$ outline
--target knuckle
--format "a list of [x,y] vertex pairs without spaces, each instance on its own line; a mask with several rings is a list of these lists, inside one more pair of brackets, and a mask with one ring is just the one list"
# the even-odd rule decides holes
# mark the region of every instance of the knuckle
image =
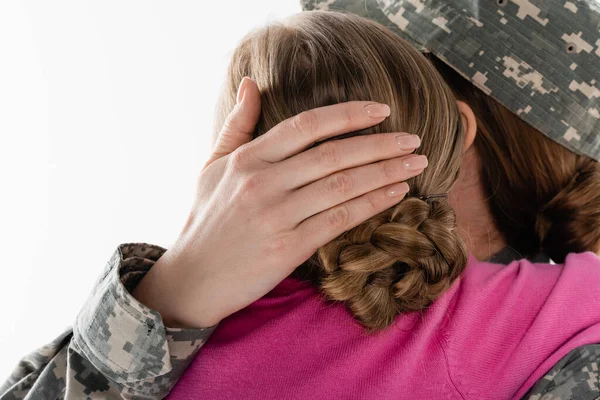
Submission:
[[356,120],[355,116],[350,108],[346,107],[341,115],[341,119],[340,122],[342,126],[344,129],[348,129],[352,128],[355,124]]
[[328,178],[326,182],[327,184],[327,189],[329,192],[340,193],[347,193],[352,191],[354,187],[354,183],[353,180],[349,174],[344,172],[340,172]]
[[307,110],[309,111],[304,111],[292,118],[292,124],[295,130],[301,133],[315,133],[318,129],[318,118],[315,112],[311,110]]
[[371,213],[375,212],[381,208],[378,199],[378,197],[372,192],[366,196],[367,202],[368,212]]
[[351,215],[348,206],[344,204],[337,207],[331,211],[327,214],[326,223],[329,228],[340,229],[344,229],[349,224]]
[[262,174],[256,173],[247,176],[241,179],[240,188],[241,196],[243,200],[255,199],[260,192],[261,194],[264,183],[264,178]]
[[341,157],[340,152],[338,148],[335,143],[331,142],[325,142],[317,147],[317,161],[320,165],[329,166],[336,166],[339,164]]
[[231,131],[232,127],[232,116],[233,115],[229,114],[224,121],[222,126],[221,127],[220,134],[218,135],[221,135],[226,132]]
[[248,157],[247,151],[241,148],[239,148],[232,152],[229,158],[231,165],[235,168],[233,169],[240,170],[244,166]]
[[398,173],[398,169],[396,163],[392,162],[395,160],[387,160],[380,163],[381,172],[384,176],[386,179],[391,180],[397,178]]

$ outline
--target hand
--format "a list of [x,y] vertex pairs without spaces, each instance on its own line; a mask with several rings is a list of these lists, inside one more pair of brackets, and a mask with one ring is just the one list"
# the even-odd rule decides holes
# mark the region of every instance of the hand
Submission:
[[[202,169],[198,181],[195,201],[187,222],[175,244],[159,259],[133,293],[138,300],[159,312],[168,327],[208,327],[259,299],[275,287],[321,247],[344,232],[398,203],[409,190],[405,180],[421,173],[426,164],[424,157],[410,154],[419,144],[419,138],[413,135],[394,133],[366,135],[331,141],[307,150],[314,143],[337,135],[362,129],[378,124],[389,114],[389,107],[371,102],[349,102],[310,110],[282,122],[260,137],[250,140],[260,113],[260,95],[257,84],[245,77],[240,86],[237,105],[229,116],[217,140],[214,152]],[[395,196],[387,195],[388,190],[395,191]],[[402,134],[401,145],[395,141]],[[415,163],[420,158],[425,165]]]

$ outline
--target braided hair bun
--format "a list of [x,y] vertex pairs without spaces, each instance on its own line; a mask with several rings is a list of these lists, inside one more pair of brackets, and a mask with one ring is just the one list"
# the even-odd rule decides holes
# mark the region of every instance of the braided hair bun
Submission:
[[417,198],[407,198],[395,207],[372,218],[319,249],[318,256],[326,273],[320,288],[329,299],[346,302],[357,319],[368,328],[374,330],[386,328],[399,313],[422,310],[440,296],[462,272],[466,264],[466,251],[463,243],[457,232],[454,212],[445,199],[421,200]]

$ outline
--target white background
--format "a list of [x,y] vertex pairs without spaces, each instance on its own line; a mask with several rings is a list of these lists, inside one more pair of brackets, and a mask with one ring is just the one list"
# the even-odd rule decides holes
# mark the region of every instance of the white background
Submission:
[[192,200],[196,178],[211,149],[211,135],[215,103],[224,78],[228,59],[238,40],[251,29],[272,20],[300,11],[299,0],[127,1],[28,1],[2,0],[0,4],[0,380],[4,381],[22,356],[58,336],[73,321],[97,277],[119,242],[147,242],[169,247],[184,224]]

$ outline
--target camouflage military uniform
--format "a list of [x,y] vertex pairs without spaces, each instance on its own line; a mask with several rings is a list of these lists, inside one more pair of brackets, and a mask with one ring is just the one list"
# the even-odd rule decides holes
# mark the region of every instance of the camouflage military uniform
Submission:
[[[164,326],[158,313],[146,307],[131,296],[130,292],[167,249],[144,243],[127,243],[119,246],[112,255],[95,287],[76,318],[72,329],[61,334],[51,343],[24,357],[6,382],[0,386],[0,400],[147,399],[161,399],[165,397],[215,328],[197,329],[173,329]],[[600,360],[600,345],[587,345],[574,350],[566,356],[540,380],[525,398],[532,400],[558,400],[575,399],[584,400],[600,398],[598,367]],[[506,249],[489,261],[506,263],[518,258],[518,254]]]
[[[359,0],[303,0],[303,9],[345,10],[377,20],[423,51],[430,51],[456,69],[483,91],[493,97],[550,138],[577,153],[600,160],[600,34],[600,4],[599,0]],[[135,300],[129,293],[166,249],[143,243],[120,244],[110,259],[96,286],[75,320],[72,330],[65,331],[51,343],[24,357],[7,381],[0,386],[0,400],[109,399],[160,399],[165,397],[215,328],[182,330],[165,327],[158,313]],[[599,379],[600,345],[587,345],[574,350],[557,363],[530,391],[524,398],[532,400],[600,399]],[[507,263],[520,256],[506,249],[490,261]]]
[[167,249],[144,243],[127,243],[119,246],[112,255],[88,299],[77,316],[72,329],[61,334],[51,343],[24,357],[7,381],[0,386],[0,399],[52,400],[57,399],[164,399],[215,327],[203,329],[176,329],[165,327],[158,312],[146,307],[131,296],[130,292]]

